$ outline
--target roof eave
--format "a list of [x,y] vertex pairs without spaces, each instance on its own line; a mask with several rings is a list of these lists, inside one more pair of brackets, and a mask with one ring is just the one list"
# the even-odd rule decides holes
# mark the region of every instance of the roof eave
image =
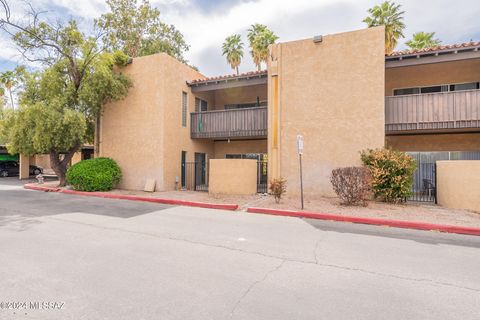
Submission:
[[386,56],[385,58],[386,64],[386,68],[402,67],[414,65],[435,63],[456,61],[480,58],[480,45],[467,48],[464,47],[422,52],[401,54]]

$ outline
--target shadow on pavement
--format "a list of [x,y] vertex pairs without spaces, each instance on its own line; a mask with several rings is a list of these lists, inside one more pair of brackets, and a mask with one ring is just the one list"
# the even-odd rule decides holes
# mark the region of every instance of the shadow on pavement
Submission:
[[408,240],[431,245],[446,245],[465,246],[469,247],[480,248],[480,237],[465,235],[443,233],[432,231],[424,231],[398,228],[394,228],[383,226],[375,226],[359,224],[309,219],[302,219],[307,223],[320,230],[325,231],[374,236],[392,238],[397,239]]
[[29,221],[37,217],[52,215],[79,212],[121,218],[129,218],[173,207],[168,205],[130,201],[126,200],[108,199],[45,192],[26,190],[21,186],[27,181],[14,181],[13,178],[0,179],[0,226],[12,224],[17,224],[20,230],[24,228],[20,225],[25,223],[25,228],[37,222]]

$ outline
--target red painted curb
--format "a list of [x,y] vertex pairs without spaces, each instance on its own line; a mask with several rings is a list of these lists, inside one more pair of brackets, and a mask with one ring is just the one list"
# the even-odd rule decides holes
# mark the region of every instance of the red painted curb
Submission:
[[45,187],[33,185],[31,184],[25,184],[24,187],[26,189],[38,191],[51,192],[59,192],[60,189],[58,188]]
[[247,209],[247,213],[254,213],[274,215],[316,219],[347,222],[362,224],[385,226],[400,228],[415,229],[419,230],[436,231],[451,233],[480,236],[480,228],[433,224],[413,221],[394,220],[371,218],[367,218],[347,216],[309,212],[271,209],[251,207]]
[[56,188],[43,187],[30,184],[27,184],[23,186],[26,189],[42,191],[49,192],[57,192],[67,194],[87,196],[104,198],[148,202],[175,205],[196,207],[214,209],[218,209],[234,211],[238,209],[238,204],[219,204],[199,202],[182,200],[170,199],[155,198],[135,196],[129,195],[122,195],[103,192],[87,192]]

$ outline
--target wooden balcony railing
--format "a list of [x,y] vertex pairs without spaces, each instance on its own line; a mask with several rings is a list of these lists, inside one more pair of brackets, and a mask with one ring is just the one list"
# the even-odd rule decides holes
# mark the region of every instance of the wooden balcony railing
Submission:
[[266,107],[256,107],[250,108],[201,112],[191,113],[191,138],[206,138],[225,139],[239,137],[267,137],[267,122],[268,116]]
[[408,131],[450,131],[456,129],[480,129],[480,90],[469,90],[467,91],[460,91],[437,93],[409,95],[395,96],[386,97],[385,106],[385,129],[387,134],[407,132]]

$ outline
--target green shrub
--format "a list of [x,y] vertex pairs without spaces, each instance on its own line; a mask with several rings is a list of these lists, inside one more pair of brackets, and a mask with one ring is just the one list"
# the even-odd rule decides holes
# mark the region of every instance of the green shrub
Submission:
[[347,167],[343,168],[339,168],[332,170],[330,181],[335,192],[342,202],[342,204],[349,205],[361,205],[366,206],[370,190],[370,177],[369,170],[364,167]]
[[75,190],[84,191],[108,191],[114,188],[119,182],[122,176],[120,168],[115,161],[109,158],[96,158],[94,159],[84,160],[74,165],[69,168],[66,175],[67,181]]
[[373,193],[376,198],[389,202],[397,203],[403,201],[412,194],[413,174],[416,168],[416,161],[410,156],[403,152],[386,149],[377,149],[373,150],[368,150],[361,152],[361,159],[364,165],[369,169],[371,176],[371,184]]
[[273,179],[270,183],[269,189],[274,196],[276,204],[280,202],[281,198],[286,191],[286,180],[282,178],[278,178],[280,179]]

